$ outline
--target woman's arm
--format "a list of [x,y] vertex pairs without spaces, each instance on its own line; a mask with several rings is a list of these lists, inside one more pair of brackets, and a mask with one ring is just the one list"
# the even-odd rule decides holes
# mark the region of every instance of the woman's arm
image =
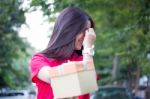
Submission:
[[[89,61],[93,61],[94,51],[93,47],[94,49],[94,43],[96,39],[96,35],[93,28],[88,28],[90,29],[86,30],[84,41],[83,43],[84,49],[82,55],[83,53],[83,61],[86,61],[84,62]],[[90,55],[90,51],[92,53],[93,51],[93,55]],[[89,50],[89,54],[88,52]]]
[[41,80],[47,83],[50,83],[51,82],[50,73],[50,71],[49,73],[50,69],[53,69],[49,66],[43,66],[39,71],[37,77]]

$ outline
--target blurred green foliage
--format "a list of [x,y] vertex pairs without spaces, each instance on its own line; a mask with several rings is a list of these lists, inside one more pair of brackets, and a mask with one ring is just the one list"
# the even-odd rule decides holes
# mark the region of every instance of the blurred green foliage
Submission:
[[18,36],[18,32],[17,30],[25,21],[24,13],[26,13],[21,9],[20,5],[22,4],[21,0],[0,0],[0,88],[7,87],[16,88],[25,87],[30,81],[30,77],[28,61],[29,52],[30,46],[26,41],[26,39],[21,38]]

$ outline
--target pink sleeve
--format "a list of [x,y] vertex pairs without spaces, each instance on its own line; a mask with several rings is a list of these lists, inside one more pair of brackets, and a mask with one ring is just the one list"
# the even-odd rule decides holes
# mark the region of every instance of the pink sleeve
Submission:
[[49,65],[47,61],[44,57],[45,56],[43,56],[39,54],[35,54],[32,58],[30,64],[30,68],[31,78],[32,82],[36,82],[37,78],[38,80],[37,75],[39,71],[42,67],[47,65],[48,66]]

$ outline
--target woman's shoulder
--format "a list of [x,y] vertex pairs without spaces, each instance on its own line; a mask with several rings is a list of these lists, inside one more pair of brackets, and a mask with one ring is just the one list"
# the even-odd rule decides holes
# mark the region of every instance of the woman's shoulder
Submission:
[[33,54],[33,55],[31,59],[30,63],[35,63],[40,62],[41,63],[45,63],[51,66],[52,67],[56,65],[57,65],[57,61],[53,59],[48,59],[47,57],[40,53],[37,53]]
[[33,57],[40,56],[38,57],[43,57],[43,55],[41,53],[37,52],[33,54]]
[[36,53],[34,53],[31,58],[31,61],[35,61],[34,60],[36,61],[41,60],[39,61],[44,60],[49,60],[46,58],[47,57],[42,54],[38,52]]

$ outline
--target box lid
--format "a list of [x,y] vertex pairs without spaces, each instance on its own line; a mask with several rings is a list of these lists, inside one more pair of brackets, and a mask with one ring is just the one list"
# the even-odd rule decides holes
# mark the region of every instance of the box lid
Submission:
[[78,62],[71,62],[65,63],[59,66],[55,67],[54,67],[51,69],[50,69],[49,73],[50,71],[50,76],[51,78],[60,76],[67,75],[73,73],[84,71],[88,70],[92,70],[95,69],[93,61],[89,61],[83,62],[85,61],[80,61]]

